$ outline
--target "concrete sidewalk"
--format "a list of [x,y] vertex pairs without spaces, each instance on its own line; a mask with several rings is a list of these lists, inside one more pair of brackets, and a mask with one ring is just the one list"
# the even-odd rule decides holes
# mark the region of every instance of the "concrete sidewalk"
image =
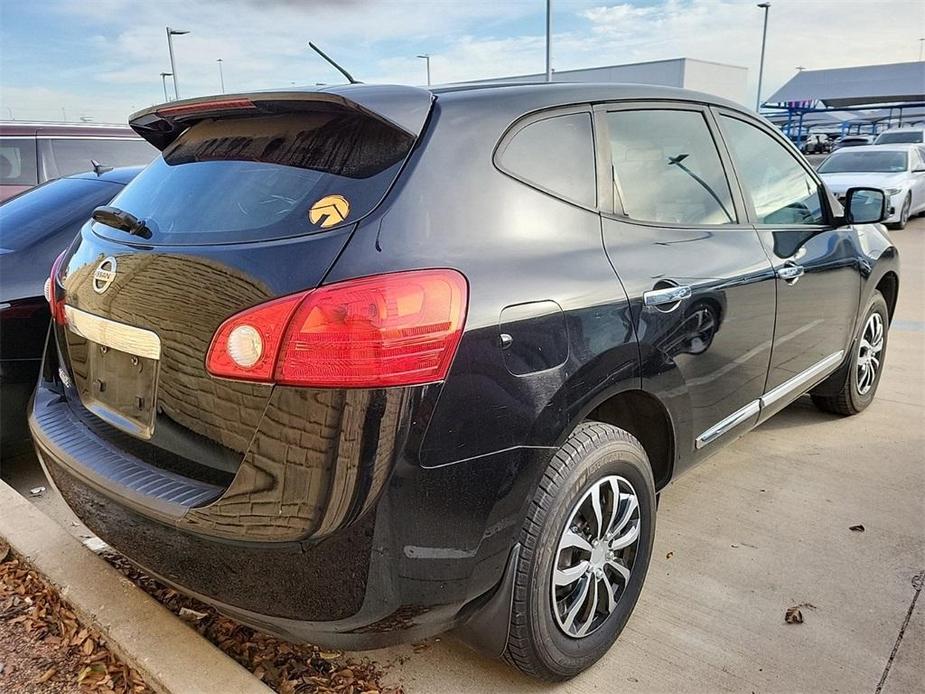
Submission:
[[[502,663],[485,660],[448,637],[419,654],[403,647],[375,653],[377,660],[394,662],[389,681],[402,684],[408,694],[441,692],[861,692],[893,694],[925,691],[925,599],[913,606],[925,566],[925,273],[925,220],[918,219],[892,237],[901,248],[903,273],[896,327],[891,331],[886,367],[875,403],[859,417],[842,418],[818,412],[808,399],[801,400],[679,480],[662,494],[654,556],[640,602],[622,637],[598,665],[570,682],[554,686],[529,681]],[[785,609],[805,602],[803,625],[785,624]],[[864,533],[848,528],[864,524]]]

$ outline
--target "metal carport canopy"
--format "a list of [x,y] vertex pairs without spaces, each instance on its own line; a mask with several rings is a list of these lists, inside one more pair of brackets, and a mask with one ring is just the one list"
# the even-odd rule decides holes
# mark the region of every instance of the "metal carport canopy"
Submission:
[[862,105],[925,101],[925,62],[902,63],[816,70],[805,70],[798,73],[766,100],[766,104],[785,104],[789,102],[812,101],[822,101],[828,107],[845,107]]

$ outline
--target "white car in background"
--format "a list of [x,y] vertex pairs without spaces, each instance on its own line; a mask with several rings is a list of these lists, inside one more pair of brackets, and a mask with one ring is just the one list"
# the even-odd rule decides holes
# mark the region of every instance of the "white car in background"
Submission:
[[925,128],[919,127],[905,127],[887,130],[879,134],[874,143],[876,145],[888,145],[905,143],[914,144],[921,144],[925,143]]
[[911,216],[925,212],[925,145],[898,144],[894,145],[875,145],[856,147],[837,151],[830,155],[817,169],[823,180],[840,201],[844,202],[845,192],[852,187],[872,187],[881,189],[886,192],[893,210],[886,223],[892,229],[903,229]]

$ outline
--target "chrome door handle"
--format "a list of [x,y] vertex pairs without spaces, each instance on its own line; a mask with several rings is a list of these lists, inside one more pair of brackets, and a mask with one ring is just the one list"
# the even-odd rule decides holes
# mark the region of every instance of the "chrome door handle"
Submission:
[[691,286],[673,286],[646,291],[643,295],[643,301],[645,306],[660,306],[670,304],[676,304],[685,299],[689,298],[692,295]]
[[804,273],[804,266],[793,264],[787,264],[776,269],[776,276],[790,284],[794,284]]

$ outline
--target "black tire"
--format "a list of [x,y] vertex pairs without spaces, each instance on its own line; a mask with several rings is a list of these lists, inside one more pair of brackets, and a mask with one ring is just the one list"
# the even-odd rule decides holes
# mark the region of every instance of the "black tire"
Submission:
[[[627,432],[610,425],[589,421],[579,425],[551,460],[532,502],[520,536],[522,547],[517,566],[508,644],[504,658],[530,676],[553,681],[568,679],[588,668],[606,653],[624,627],[639,597],[651,555],[655,532],[656,495],[651,467],[642,445]],[[558,559],[559,541],[577,503],[600,481],[610,476],[617,476],[630,484],[638,502],[638,538],[635,542],[629,580],[624,583],[609,614],[604,610],[597,619],[602,621],[588,635],[578,638],[565,634],[553,612],[552,571]]]
[[891,230],[904,230],[910,217],[911,205],[911,191],[906,197],[900,212],[900,218],[898,222],[887,225]]
[[[851,347],[850,362],[839,390],[835,395],[827,396],[812,394],[812,400],[817,407],[824,411],[847,416],[861,413],[873,400],[883,371],[888,344],[889,311],[885,300],[880,291],[875,291],[868,302],[865,313]],[[874,379],[868,390],[863,393],[859,387],[859,361],[861,357],[861,341],[866,327],[874,313],[879,314],[883,327],[882,348],[879,353],[879,364]]]

